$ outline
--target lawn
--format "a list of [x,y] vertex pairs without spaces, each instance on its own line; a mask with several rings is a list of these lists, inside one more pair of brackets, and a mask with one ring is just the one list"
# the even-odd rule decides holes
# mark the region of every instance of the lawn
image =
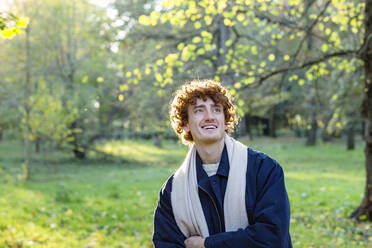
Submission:
[[[152,247],[151,241],[153,212],[156,205],[159,189],[163,183],[182,161],[187,149],[181,145],[166,141],[161,149],[154,147],[151,141],[127,141],[112,141],[100,144],[98,148],[112,155],[105,158],[96,154],[90,154],[91,158],[86,161],[75,161],[69,153],[49,150],[34,156],[31,172],[32,180],[28,182],[22,182],[22,160],[23,152],[21,144],[16,142],[0,142],[0,247],[131,247]],[[322,144],[315,147],[305,147],[302,140],[291,138],[242,140],[251,147],[269,154],[281,164],[285,172],[287,189],[291,204],[291,233],[294,247],[341,247],[348,248],[372,246],[372,223],[357,223],[346,218],[361,201],[365,178],[363,146],[359,145],[355,151],[346,151],[344,144]]]

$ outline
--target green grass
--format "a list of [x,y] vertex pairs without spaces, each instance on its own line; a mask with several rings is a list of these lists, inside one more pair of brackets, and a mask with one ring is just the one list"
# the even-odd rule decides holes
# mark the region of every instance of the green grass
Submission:
[[[163,148],[153,147],[150,141],[113,141],[100,144],[99,148],[114,156],[104,159],[96,154],[90,154],[90,159],[82,162],[74,160],[69,153],[48,151],[34,156],[32,167],[32,181],[22,183],[22,145],[14,142],[0,142],[0,247],[85,247],[151,247],[152,223],[153,213],[161,185],[183,160],[187,149],[181,145],[165,141]],[[242,140],[247,144],[252,143],[251,147],[264,152],[277,160],[285,170],[286,184],[291,204],[291,233],[294,247],[372,247],[372,223],[357,223],[346,218],[361,201],[365,181],[364,158],[362,146],[353,151],[348,151],[340,144],[324,144],[314,147],[305,147],[302,140],[287,138],[274,140],[270,139]]]

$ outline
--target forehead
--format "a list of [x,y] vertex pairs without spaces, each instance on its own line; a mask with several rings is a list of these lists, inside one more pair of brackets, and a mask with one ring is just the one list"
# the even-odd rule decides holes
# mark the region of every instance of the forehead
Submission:
[[201,98],[197,98],[195,104],[192,106],[207,105],[220,105],[222,104],[216,103],[209,97],[207,97],[206,100],[204,100]]

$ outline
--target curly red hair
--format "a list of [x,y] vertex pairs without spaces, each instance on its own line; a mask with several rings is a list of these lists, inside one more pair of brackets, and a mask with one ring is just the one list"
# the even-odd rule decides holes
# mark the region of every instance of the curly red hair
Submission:
[[187,132],[182,128],[187,124],[188,118],[188,106],[196,104],[197,99],[202,99],[205,101],[209,98],[213,100],[214,103],[223,105],[225,121],[227,128],[226,132],[230,134],[234,128],[238,121],[238,118],[235,111],[235,106],[232,104],[231,97],[227,89],[218,82],[211,80],[194,80],[184,84],[175,92],[173,101],[170,106],[170,118],[171,124],[175,132],[181,139],[184,144],[192,144],[193,140],[191,132]]

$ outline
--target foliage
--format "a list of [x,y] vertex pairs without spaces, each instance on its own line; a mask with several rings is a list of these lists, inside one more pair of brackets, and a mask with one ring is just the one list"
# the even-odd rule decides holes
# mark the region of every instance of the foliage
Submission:
[[29,22],[29,19],[25,17],[19,17],[11,13],[6,13],[0,12],[0,37],[4,38],[5,39],[11,39],[16,35],[21,33],[24,28],[26,28]]

